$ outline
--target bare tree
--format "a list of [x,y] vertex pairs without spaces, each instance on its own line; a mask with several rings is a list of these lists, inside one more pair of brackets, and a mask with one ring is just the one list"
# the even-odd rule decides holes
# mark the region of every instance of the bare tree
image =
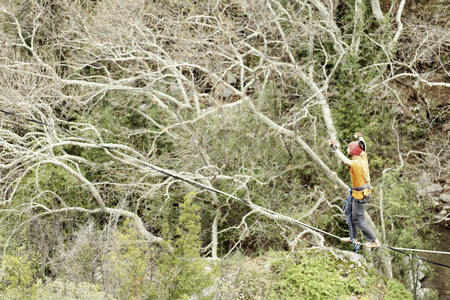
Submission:
[[[448,83],[433,77],[434,71],[448,68],[448,62],[440,59],[440,65],[427,74],[414,68],[429,55],[437,57],[445,42],[436,43],[437,34],[423,33],[421,46],[415,49],[412,64],[399,62],[391,51],[404,35],[402,13],[404,1],[396,8],[396,31],[389,31],[389,24],[382,24],[388,33],[384,36],[366,31],[363,1],[355,1],[355,16],[351,35],[337,24],[333,1],[199,1],[196,7],[189,1],[59,1],[26,6],[11,2],[0,5],[2,31],[0,101],[2,108],[24,117],[68,130],[77,136],[65,135],[54,129],[33,124],[24,124],[23,120],[2,116],[0,141],[3,213],[8,217],[32,211],[34,217],[71,212],[131,218],[139,232],[151,242],[162,242],[159,235],[165,212],[193,186],[145,167],[146,161],[212,187],[219,186],[247,200],[281,212],[288,211],[293,218],[312,217],[321,208],[338,211],[323,195],[325,188],[314,189],[300,180],[284,180],[283,174],[307,164],[322,185],[333,184],[342,196],[349,190],[347,184],[326,165],[328,158],[322,147],[326,138],[339,139],[333,116],[333,108],[339,72],[361,72],[362,78],[374,70],[379,73],[373,81],[355,88],[368,91],[381,87],[384,93],[390,92],[392,82],[408,78],[415,87],[432,86],[448,87]],[[229,212],[237,209],[233,199],[210,192],[198,193],[197,199],[210,208],[205,213],[209,237],[204,249],[217,259],[225,234],[231,233],[227,254],[244,245],[249,236],[279,230],[283,232],[281,239],[291,248],[300,240],[306,236],[313,245],[324,245],[323,237],[308,230],[298,233],[294,222],[251,205],[234,216]],[[84,190],[83,196],[92,199],[79,205],[69,205],[68,193],[42,185],[50,176],[43,171],[49,166],[58,170],[60,178],[73,178],[71,190]],[[377,48],[385,60],[356,70],[346,64],[365,54],[360,50],[364,42]],[[312,189],[314,196],[310,202],[284,207],[297,194],[310,194]],[[371,1],[373,15],[381,23],[383,15],[378,1]],[[282,194],[280,189],[272,188],[275,182],[295,192]],[[32,191],[18,193],[27,182],[35,182]],[[292,151],[291,143],[302,151]]]
[[[77,13],[77,4],[56,6],[52,8],[69,17],[51,32],[52,40],[46,44],[39,29],[53,21],[43,7],[34,7],[34,22],[25,24],[16,16],[15,7],[2,6],[2,11],[19,38],[9,40],[9,44],[19,51],[23,48],[30,53],[30,62],[7,61],[3,66],[13,74],[28,74],[32,86],[39,82],[42,87],[40,95],[29,95],[36,89],[23,86],[19,89],[26,104],[18,109],[10,102],[19,102],[16,97],[4,97],[3,100],[12,110],[47,123],[64,125],[91,137],[105,145],[104,136],[110,134],[89,124],[65,120],[71,111],[90,110],[101,101],[107,101],[113,107],[129,107],[136,114],[142,117],[153,129],[130,130],[126,129],[118,136],[122,139],[150,134],[155,137],[143,156],[130,145],[110,144],[113,148],[122,150],[140,159],[153,156],[158,150],[157,145],[159,141],[169,138],[181,146],[179,151],[190,151],[195,158],[198,152],[181,145],[187,134],[198,150],[200,165],[194,160],[185,167],[193,171],[183,174],[195,178],[194,172],[202,177],[198,167],[220,179],[216,171],[220,169],[211,158],[206,144],[201,142],[204,133],[197,131],[196,125],[217,117],[223,110],[236,111],[260,79],[269,78],[273,72],[280,74],[292,70],[311,90],[311,94],[318,98],[317,104],[323,109],[324,117],[330,136],[337,137],[323,87],[306,75],[294,57],[289,45],[290,41],[278,20],[274,28],[269,22],[258,20],[255,28],[245,28],[250,23],[235,24],[228,18],[236,13],[241,21],[251,22],[267,12],[277,20],[277,14],[285,11],[278,2],[274,2],[276,9],[269,2],[266,8],[263,3],[223,6],[220,2],[208,4],[206,11],[224,11],[218,15],[196,14],[196,10],[183,4],[169,6],[165,12],[158,10],[160,3],[155,5],[149,14],[135,2],[115,3],[107,1],[97,4],[90,16],[85,9]],[[67,153],[57,154],[61,148],[74,147],[91,148],[96,146],[72,137],[63,137],[45,128],[45,135],[39,138],[42,149],[29,150],[26,162],[31,164],[28,170],[22,173],[22,179],[32,170],[44,163],[57,166],[68,172],[90,191],[99,207],[91,212],[113,213],[134,218],[140,231],[151,240],[160,241],[144,229],[142,221],[135,213],[123,209],[109,208],[97,186],[115,183],[90,182],[83,174],[82,167],[97,168],[103,167],[84,158]],[[269,46],[277,44],[278,34],[288,57],[288,62],[278,61],[277,52],[267,53]],[[4,193],[10,203],[21,181],[16,179]],[[138,167],[136,163],[105,151],[106,155],[116,161]],[[57,61],[46,52],[48,48],[56,48],[62,58]],[[188,14],[181,22],[176,21],[178,8],[184,8]],[[147,26],[162,19],[175,26]],[[156,118],[147,112],[158,110],[166,116]],[[38,154],[49,151],[53,155],[43,161]],[[62,114],[56,116],[54,109],[64,105]],[[50,105],[41,100],[50,96],[54,98]],[[213,257],[217,256],[217,242],[213,242]],[[306,45],[310,50],[315,35],[305,32],[313,38]],[[322,15],[327,15],[319,3],[315,3]],[[261,60],[257,65],[249,65],[249,60]],[[330,22],[333,34],[337,34],[337,27]],[[342,49],[338,39],[334,39],[338,49]],[[94,76],[88,76],[89,70],[96,70]],[[13,143],[5,140],[4,144],[11,148]],[[303,31],[307,28],[307,24],[299,24]],[[292,16],[282,21],[292,23]],[[171,185],[172,180],[167,179],[163,183]],[[33,135],[41,135],[41,127]],[[10,164],[19,164],[15,157]],[[214,227],[213,232],[217,232],[217,218]],[[237,26],[245,32],[233,30]],[[127,98],[127,94],[134,95],[134,99]],[[261,8],[260,13],[252,10],[256,8]],[[103,13],[110,8],[113,13]],[[314,14],[308,9],[311,19]],[[260,85],[264,90],[266,82]],[[117,97],[107,97],[108,93]]]

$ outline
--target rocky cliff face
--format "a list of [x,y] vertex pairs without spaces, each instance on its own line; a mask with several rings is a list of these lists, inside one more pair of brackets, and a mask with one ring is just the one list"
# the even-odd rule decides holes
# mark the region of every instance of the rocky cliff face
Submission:
[[436,210],[435,220],[434,221],[450,229],[450,178],[442,179],[433,181],[431,176],[424,172],[417,183],[418,187],[417,193],[421,196],[426,197],[433,202],[433,204]]

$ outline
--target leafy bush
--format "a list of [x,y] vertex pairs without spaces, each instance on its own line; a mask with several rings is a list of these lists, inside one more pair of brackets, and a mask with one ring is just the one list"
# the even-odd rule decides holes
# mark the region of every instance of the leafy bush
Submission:
[[188,299],[188,296],[199,293],[204,289],[212,285],[215,275],[216,270],[214,267],[209,271],[207,271],[207,262],[200,257],[201,240],[198,238],[201,232],[200,217],[198,214],[199,207],[193,203],[193,199],[194,193],[189,193],[184,198],[184,202],[181,206],[181,212],[177,227],[172,234],[166,226],[164,235],[167,237],[173,234],[177,235],[174,241],[168,240],[166,246],[169,251],[162,253],[158,262],[158,272],[162,275],[160,279],[165,289],[158,294],[159,299]]
[[193,203],[193,193],[185,195],[178,221],[177,227],[171,230],[167,225],[162,235],[166,240],[164,249],[157,249],[148,245],[145,241],[141,241],[131,221],[125,221],[121,227],[115,234],[115,244],[112,250],[103,256],[104,266],[104,281],[113,286],[113,294],[120,299],[185,299],[194,294],[198,294],[204,289],[212,285],[215,278],[216,267],[208,268],[208,262],[200,256],[201,241],[199,237],[201,231],[200,218],[198,214],[199,207]]
[[341,299],[345,299],[352,294],[363,294],[366,290],[361,285],[358,278],[367,274],[366,268],[337,258],[331,252],[319,251],[295,252],[291,258],[287,257],[280,257],[273,262],[273,268],[280,278],[275,284],[274,292],[271,295],[272,299]]
[[[20,246],[15,249],[9,249],[8,253],[3,253],[2,258],[2,262],[0,272],[0,279],[1,283],[0,288],[0,299],[14,299],[27,298],[29,297],[33,282],[37,272],[37,256],[31,251],[24,246]],[[11,295],[7,297],[6,295]]]
[[133,222],[127,219],[115,234],[115,244],[111,250],[103,256],[104,263],[103,268],[105,268],[104,279],[109,285],[113,287],[113,293],[120,299],[133,299],[133,297],[139,297],[146,294],[150,290],[148,285],[151,278],[151,269],[156,253],[155,249],[149,246],[147,242],[141,240],[138,233],[133,225]]
[[101,300],[114,300],[115,298],[111,295],[109,295],[101,291],[99,286],[89,283],[85,282],[79,283],[74,283],[73,281],[57,279],[55,281],[44,284],[40,281],[36,286],[36,290],[34,294],[33,299],[60,300],[92,299]]
[[396,281],[392,280],[391,280],[387,282],[387,292],[384,299],[389,300],[396,300],[396,299],[400,300],[404,300],[413,299],[413,295],[410,292],[406,291],[405,287],[400,283]]

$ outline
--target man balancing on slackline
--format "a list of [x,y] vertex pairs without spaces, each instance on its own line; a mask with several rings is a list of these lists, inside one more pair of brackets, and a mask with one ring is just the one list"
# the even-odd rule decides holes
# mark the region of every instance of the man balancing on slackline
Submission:
[[359,139],[358,141],[354,141],[349,144],[347,149],[347,153],[352,159],[348,159],[337,147],[334,140],[328,140],[328,143],[341,161],[350,167],[349,168],[352,186],[352,193],[347,204],[347,208],[345,212],[350,231],[350,238],[341,238],[341,242],[351,242],[355,245],[357,245],[357,228],[360,229],[368,242],[364,246],[368,248],[373,248],[380,247],[381,244],[368,224],[364,216],[366,204],[369,200],[369,195],[372,189],[370,182],[369,166],[366,151],[366,146],[361,133],[357,132],[354,137]]

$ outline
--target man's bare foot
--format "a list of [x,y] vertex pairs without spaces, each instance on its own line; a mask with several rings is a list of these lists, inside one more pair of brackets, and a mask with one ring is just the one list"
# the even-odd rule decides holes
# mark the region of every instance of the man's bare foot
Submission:
[[[352,242],[351,238],[347,237],[349,238],[343,238],[339,239],[342,241],[340,242],[344,242],[351,243]],[[357,239],[353,239],[353,243],[356,244],[357,244]]]
[[376,248],[381,247],[381,244],[378,239],[377,239],[373,241],[365,244],[364,246],[367,248]]

